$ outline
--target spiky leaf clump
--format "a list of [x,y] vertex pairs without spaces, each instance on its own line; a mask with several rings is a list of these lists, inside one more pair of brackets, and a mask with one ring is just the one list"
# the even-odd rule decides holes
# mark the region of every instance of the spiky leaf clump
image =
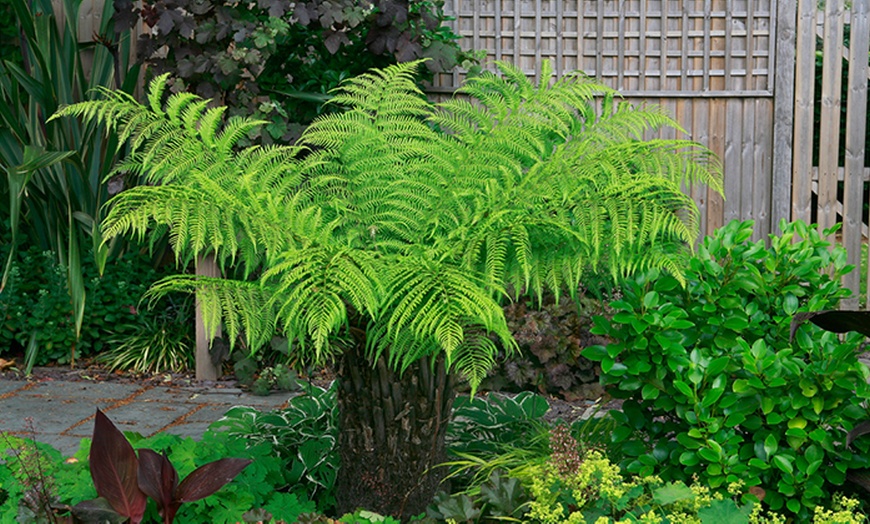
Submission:
[[573,292],[590,270],[620,276],[655,266],[681,277],[681,265],[697,235],[697,209],[680,188],[685,182],[702,182],[720,190],[718,169],[706,149],[682,140],[643,140],[644,133],[676,124],[659,110],[616,103],[617,94],[578,75],[565,75],[550,87],[533,85],[518,69],[500,63],[501,76],[486,74],[468,81],[455,99],[437,105],[429,104],[414,82],[415,62],[370,72],[347,82],[331,101],[348,109],[316,120],[296,147],[232,149],[239,139],[259,123],[239,118],[221,124],[221,112],[190,94],[178,94],[161,103],[166,77],[158,77],[151,83],[148,105],[140,105],[124,95],[107,92],[105,100],[69,106],[59,113],[104,121],[132,142],[136,153],[118,168],[137,171],[155,184],[119,194],[104,225],[105,235],[142,234],[168,227],[176,254],[189,258],[214,251],[222,265],[243,264],[246,281],[174,277],[160,283],[155,290],[200,290],[206,319],[212,327],[222,318],[232,339],[244,332],[251,348],[262,344],[279,328],[298,342],[292,347],[311,363],[324,363],[349,343],[365,345],[372,360],[383,354],[400,370],[423,356],[441,353],[476,386],[492,364],[496,340],[509,349],[515,347],[499,304],[507,291],[542,293],[544,289]]

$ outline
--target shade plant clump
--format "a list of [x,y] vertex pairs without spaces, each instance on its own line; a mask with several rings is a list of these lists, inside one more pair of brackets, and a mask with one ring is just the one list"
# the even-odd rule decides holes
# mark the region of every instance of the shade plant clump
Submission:
[[[106,2],[94,41],[80,42],[77,28],[81,2],[66,0],[62,2],[9,0],[0,5],[0,22],[10,13],[14,22],[10,25],[3,23],[2,41],[12,30],[18,37],[19,59],[0,61],[0,197],[7,205],[0,206],[0,236],[5,246],[0,294],[5,294],[18,246],[24,243],[52,253],[66,277],[67,308],[76,339],[81,334],[87,292],[83,266],[85,260],[92,257],[101,265],[110,257],[110,246],[102,244],[100,225],[112,185],[124,186],[119,178],[108,184],[107,175],[123,152],[114,134],[95,124],[86,124],[73,120],[47,120],[60,106],[92,99],[96,86],[111,86],[132,93],[138,77],[138,67],[129,62],[130,31],[118,28],[111,22],[112,2]],[[52,327],[30,326],[29,335],[39,338],[52,336]],[[55,5],[64,13],[62,17],[55,16]]]
[[685,287],[671,276],[652,270],[626,281],[623,298],[612,303],[613,319],[597,318],[595,332],[612,340],[608,345],[588,348],[583,354],[601,363],[602,381],[614,397],[625,399],[621,411],[611,413],[618,424],[612,439],[625,457],[620,464],[628,472],[674,480],[698,479],[718,490],[737,480],[759,489],[767,506],[807,522],[814,508],[840,490],[850,472],[868,467],[869,439],[847,437],[848,433],[868,418],[867,401],[870,397],[867,367],[856,359],[863,337],[853,333],[842,338],[808,324],[790,329],[792,317],[811,311],[835,309],[840,299],[848,294],[838,281],[850,270],[842,247],[831,247],[817,230],[801,222],[781,224],[782,236],[771,236],[769,248],[763,241],[751,242],[752,222],[733,221],[704,242],[687,266]]
[[[120,367],[137,372],[179,370],[192,366],[190,360],[193,335],[192,328],[193,307],[190,296],[176,294],[164,297],[150,305],[140,301],[150,285],[170,272],[165,268],[154,269],[148,257],[135,250],[128,251],[106,266],[102,274],[92,258],[81,260],[80,275],[84,282],[85,301],[80,334],[76,337],[75,320],[71,313],[67,282],[67,268],[59,264],[54,253],[32,246],[14,253],[6,287],[0,295],[0,356],[8,360],[23,353],[22,371],[28,374],[32,367],[56,363],[68,363],[73,358],[96,356],[111,368]],[[0,247],[0,256],[8,254],[8,250]]]
[[[346,82],[331,101],[347,109],[315,120],[297,146],[233,148],[262,122],[236,117],[223,121],[224,111],[189,93],[175,94],[164,100],[167,76],[152,81],[145,106],[121,92],[102,90],[105,100],[67,106],[53,118],[75,116],[108,124],[134,151],[117,169],[140,175],[151,184],[122,192],[115,200],[103,229],[108,238],[170,229],[173,250],[182,261],[213,252],[219,266],[239,265],[241,278],[223,279],[178,275],[157,283],[150,292],[196,291],[212,334],[222,320],[231,344],[241,335],[249,349],[264,347],[278,329],[291,341],[293,354],[303,364],[333,364],[337,368],[341,466],[335,486],[339,513],[362,508],[402,517],[420,513],[431,499],[441,476],[431,468],[444,460],[444,441],[456,377],[465,377],[474,391],[493,363],[499,344],[510,353],[515,347],[501,307],[508,291],[572,293],[586,275],[596,272],[618,277],[649,268],[664,269],[680,280],[697,230],[697,208],[679,188],[686,181],[707,183],[720,190],[718,168],[707,150],[685,140],[641,140],[646,131],[676,124],[659,110],[618,103],[617,93],[574,74],[535,87],[520,70],[500,63],[501,76],[487,73],[469,80],[456,98],[435,106],[425,100],[415,81],[416,62],[376,70]],[[541,77],[551,78],[549,63]]]

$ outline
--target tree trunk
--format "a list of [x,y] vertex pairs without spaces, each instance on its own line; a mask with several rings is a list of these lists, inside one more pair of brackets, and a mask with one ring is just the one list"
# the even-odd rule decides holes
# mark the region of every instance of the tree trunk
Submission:
[[361,348],[344,352],[339,372],[340,380],[338,395],[339,417],[339,449],[341,464],[336,483],[336,499],[339,515],[361,508],[404,519],[422,513],[431,501],[446,473],[446,468],[434,467],[446,461],[445,443],[446,429],[454,397],[454,387],[440,356],[433,366],[429,358],[421,359],[400,375],[391,370],[383,357],[373,366],[364,356]]

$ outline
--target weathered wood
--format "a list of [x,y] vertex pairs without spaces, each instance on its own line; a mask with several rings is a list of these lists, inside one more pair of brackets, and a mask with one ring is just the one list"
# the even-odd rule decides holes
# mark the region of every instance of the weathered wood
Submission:
[[775,64],[771,69],[775,71],[773,128],[771,197],[770,208],[771,231],[778,233],[780,220],[790,221],[791,217],[793,142],[795,130],[795,89],[797,0],[779,0],[775,27],[776,41]]
[[811,182],[811,168],[813,164],[813,152],[814,118],[813,114],[815,70],[815,18],[816,4],[815,0],[799,0],[796,27],[796,57],[794,107],[794,131],[792,176],[791,219],[811,222],[812,205]]
[[744,125],[743,120],[743,104],[738,100],[730,99],[724,102],[725,109],[724,132],[724,147],[722,157],[724,163],[732,168],[724,180],[724,194],[723,225],[733,220],[741,219],[742,183],[744,174],[742,166],[742,141]]
[[[694,100],[692,106],[692,135],[694,140],[706,144],[710,145],[709,124],[709,117],[710,111],[709,107],[710,101],[707,99]],[[702,237],[711,229],[707,226],[708,208],[708,188],[699,184],[693,184],[692,189],[691,196],[698,206],[700,217],[699,230]]]
[[[210,350],[212,336],[221,337],[221,327],[217,325],[214,333],[208,333],[206,329],[199,297],[197,296],[195,309],[196,313],[196,334],[195,371],[197,380],[216,380],[221,374],[221,368],[220,363],[216,364],[212,361]],[[207,255],[196,258],[196,276],[221,277],[220,270],[213,256]]]
[[838,164],[842,74],[843,16],[843,0],[826,0],[825,9],[825,36],[823,48],[822,84],[821,102],[819,162],[818,220],[820,231],[835,226],[837,219],[837,172]]
[[866,122],[868,95],[868,52],[870,52],[870,0],[853,0],[850,21],[850,39],[845,147],[845,171],[843,213],[843,243],[848,253],[847,260],[849,264],[855,265],[856,269],[843,278],[843,285],[852,290],[853,296],[843,302],[842,307],[849,309],[857,308],[860,290],[861,272],[861,258],[864,193]]
[[[767,240],[772,232],[777,231],[777,222],[773,222],[771,207],[773,203],[772,194],[773,177],[771,175],[773,171],[772,154],[774,136],[770,132],[774,125],[774,101],[768,98],[760,98],[755,101],[756,107],[756,116],[755,135],[753,143],[752,190],[751,198],[754,218],[756,222],[755,234],[757,239]],[[784,199],[788,200],[788,194]]]
[[[754,147],[757,139],[755,132],[756,128],[756,105],[754,100],[743,100],[742,105],[742,118],[740,138],[741,174],[741,180],[739,198],[739,216],[741,220],[757,220],[754,196],[756,188],[754,182],[754,172],[755,164],[754,157],[755,151]],[[759,240],[761,232],[761,225],[756,223],[752,240]]]
[[[710,137],[708,147],[720,158],[727,162],[725,145],[726,137],[726,100],[710,100],[709,107],[710,111],[709,122]],[[724,202],[723,197],[708,187],[707,192],[707,207],[706,234],[711,234],[717,229],[724,225]],[[729,184],[729,178],[735,174],[725,171],[725,184]]]
[[754,66],[754,54],[755,44],[754,40],[755,24],[755,11],[756,7],[751,0],[746,2],[747,17],[746,18],[746,41],[745,46],[744,69],[745,73],[744,84],[744,89],[755,89]]

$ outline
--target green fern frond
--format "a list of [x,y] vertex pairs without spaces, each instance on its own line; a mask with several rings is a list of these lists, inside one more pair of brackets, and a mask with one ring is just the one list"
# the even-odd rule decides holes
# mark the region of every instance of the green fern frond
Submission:
[[397,261],[390,277],[392,286],[387,293],[389,298],[387,310],[391,312],[387,324],[390,335],[394,337],[405,330],[410,330],[422,337],[432,337],[440,346],[446,355],[448,363],[452,362],[454,352],[464,340],[464,325],[481,325],[486,331],[495,333],[506,340],[511,338],[500,307],[483,285],[458,269],[433,261],[413,257]]
[[213,340],[222,319],[226,332],[226,337],[232,349],[240,336],[244,336],[247,347],[256,349],[267,343],[275,332],[275,324],[276,314],[270,303],[271,291],[262,287],[257,283],[190,275],[174,275],[160,280],[150,288],[144,297],[154,304],[156,300],[168,293],[175,292],[196,293],[208,337]]
[[304,344],[305,340],[313,341],[315,362],[326,362],[329,347],[328,340],[348,319],[347,303],[371,317],[375,316],[382,292],[378,273],[372,255],[366,252],[337,247],[332,249],[324,248],[311,248],[284,252],[280,260],[272,265],[261,278],[276,289],[271,301],[277,309],[277,314],[288,336],[296,336]]
[[162,98],[167,86],[170,73],[167,72],[156,77],[150,82],[147,92],[147,98],[148,104],[152,112],[157,113],[162,113]]

